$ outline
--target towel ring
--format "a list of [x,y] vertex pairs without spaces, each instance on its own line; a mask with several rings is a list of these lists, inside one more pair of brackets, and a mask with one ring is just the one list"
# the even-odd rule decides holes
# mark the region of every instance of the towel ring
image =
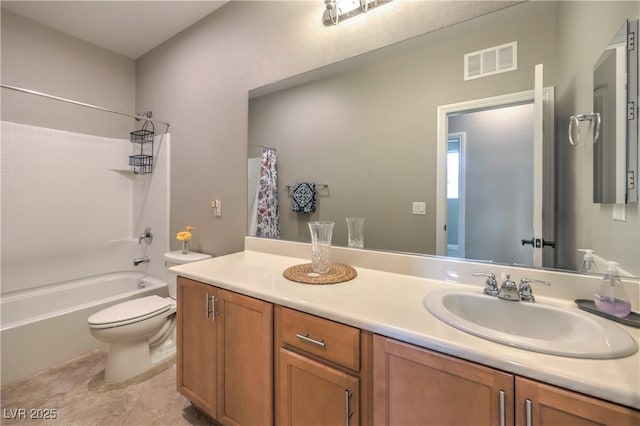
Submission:
[[[601,117],[599,113],[592,112],[590,113],[586,113],[575,115],[570,116],[569,121],[568,133],[569,141],[572,146],[578,146],[580,139],[580,130],[579,123],[582,121],[593,121],[595,118],[595,133],[593,138],[593,142],[596,143],[599,137],[601,121]],[[573,131],[574,125],[577,129],[577,137],[574,142],[573,135]]]

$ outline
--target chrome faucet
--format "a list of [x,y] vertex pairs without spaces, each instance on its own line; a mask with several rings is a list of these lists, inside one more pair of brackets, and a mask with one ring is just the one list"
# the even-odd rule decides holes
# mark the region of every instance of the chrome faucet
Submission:
[[486,277],[485,286],[483,292],[488,295],[509,301],[516,301],[535,302],[535,298],[530,283],[532,283],[548,287],[552,284],[546,281],[531,279],[525,277],[521,279],[519,285],[510,279],[510,275],[506,273],[506,278],[498,290],[498,286],[495,275],[492,273],[474,272],[471,275],[478,277]]
[[504,300],[513,301],[520,301],[520,294],[517,286],[515,282],[510,279],[510,275],[506,273],[506,278],[502,284],[498,293],[497,297]]
[[134,258],[133,260],[133,264],[134,266],[138,266],[142,263],[149,263],[150,261],[149,257],[147,256],[143,256],[145,257],[138,258]]
[[520,280],[520,284],[518,290],[520,300],[530,302],[535,302],[535,297],[534,297],[530,283],[534,283],[540,285],[547,286],[545,287],[551,286],[551,283],[545,281],[530,279],[525,277]]
[[141,234],[138,239],[140,245],[143,239],[144,239],[147,244],[151,244],[153,240],[153,235],[151,227],[146,227],[142,234]]

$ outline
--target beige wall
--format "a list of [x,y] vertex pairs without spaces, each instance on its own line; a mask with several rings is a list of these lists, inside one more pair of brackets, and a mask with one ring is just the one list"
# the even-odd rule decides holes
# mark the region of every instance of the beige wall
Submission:
[[[320,1],[232,1],[190,28],[137,60],[136,104],[139,110],[150,109],[171,122],[172,144],[172,180],[171,231],[175,232],[187,224],[198,228],[194,236],[193,247],[204,252],[219,255],[241,250],[247,230],[246,214],[248,90],[294,75],[505,6],[507,2],[412,2],[394,1],[364,15],[344,22],[337,26],[326,27],[320,22],[325,5]],[[215,217],[208,204],[213,197],[222,200],[222,217]]]
[[637,19],[640,15],[640,2],[619,2],[613,7],[611,2],[589,2],[589,8],[581,7],[581,2],[560,2],[558,18],[558,90],[556,100],[557,133],[556,137],[558,190],[557,196],[558,240],[564,242],[557,250],[559,267],[576,269],[583,258],[576,249],[590,248],[605,259],[615,259],[636,276],[640,275],[640,254],[639,229],[640,203],[629,204],[626,208],[627,222],[612,221],[612,205],[602,204],[593,204],[593,156],[587,122],[580,125],[584,138],[578,147],[570,147],[566,128],[569,115],[593,111],[593,75],[592,68],[607,45],[619,29],[625,19]]
[[[132,113],[135,106],[135,61],[27,19],[2,8],[1,27],[1,67],[2,83],[47,93],[57,96]],[[1,89],[1,120],[6,121],[108,137],[127,138],[135,120],[120,116],[13,91]]]

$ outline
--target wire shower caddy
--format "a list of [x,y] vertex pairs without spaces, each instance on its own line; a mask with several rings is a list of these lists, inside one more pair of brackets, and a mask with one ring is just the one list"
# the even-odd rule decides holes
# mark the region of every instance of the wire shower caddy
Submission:
[[[153,169],[154,137],[154,127],[153,122],[146,120],[141,129],[130,132],[130,142],[134,144],[134,148],[135,154],[129,156],[129,165],[132,166],[134,174],[147,174],[152,173]],[[149,125],[151,126],[151,130],[149,129]]]

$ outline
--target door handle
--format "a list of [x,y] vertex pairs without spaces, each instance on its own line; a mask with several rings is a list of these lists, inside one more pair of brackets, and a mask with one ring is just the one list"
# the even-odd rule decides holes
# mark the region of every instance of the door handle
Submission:
[[212,311],[211,311],[210,307],[210,303],[212,296],[207,293],[206,296],[206,318],[208,319]]
[[549,246],[555,248],[557,242],[553,241],[548,241],[543,238],[536,238],[532,237],[532,238],[528,240],[526,239],[521,239],[521,243],[523,246],[526,245],[530,245],[533,247],[537,248],[541,248],[547,246]]
[[532,426],[533,422],[533,407],[532,400],[526,398],[525,403],[525,410],[526,422],[526,426]]
[[345,391],[345,426],[349,426],[350,420],[350,418],[353,414],[350,409],[350,398],[352,394],[352,391],[351,393],[348,389],[346,390]]
[[502,426],[506,426],[506,395],[505,391],[501,390],[499,392],[499,425]]
[[534,245],[534,238],[532,238],[529,240],[521,239],[521,242],[522,246],[527,245],[535,246]]
[[548,246],[555,248],[556,246],[556,242],[554,241],[548,241],[543,238],[542,241],[542,245],[543,247]]

